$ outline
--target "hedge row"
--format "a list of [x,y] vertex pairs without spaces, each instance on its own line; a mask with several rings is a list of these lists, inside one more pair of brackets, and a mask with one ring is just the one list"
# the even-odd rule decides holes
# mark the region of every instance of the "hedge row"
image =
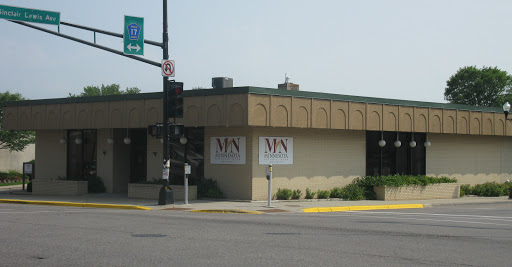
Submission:
[[17,171],[13,170],[9,170],[8,172],[0,172],[0,180],[15,180],[22,179],[23,175],[23,174]]
[[502,184],[499,184],[495,182],[488,182],[483,184],[478,184],[474,186],[471,186],[468,184],[461,185],[460,196],[469,195],[473,195],[489,197],[497,197],[501,196],[510,195],[512,191],[512,182],[506,182]]
[[[338,187],[328,190],[320,190],[312,193],[310,189],[306,189],[306,199],[312,199],[315,195],[319,198],[339,198],[348,200],[377,199],[373,187],[376,186],[394,186],[399,187],[407,185],[420,185],[425,186],[430,184],[449,183],[457,183],[456,179],[444,177],[437,178],[437,177],[403,175],[393,175],[391,176],[375,176],[377,177],[368,176],[357,178],[350,184],[342,188]],[[290,189],[282,189],[280,188],[276,194],[276,199],[289,199],[295,191],[291,191]],[[297,191],[300,195],[300,190]]]

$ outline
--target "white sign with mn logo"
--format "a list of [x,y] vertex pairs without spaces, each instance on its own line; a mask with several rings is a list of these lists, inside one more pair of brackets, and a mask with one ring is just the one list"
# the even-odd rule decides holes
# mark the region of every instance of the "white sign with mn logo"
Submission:
[[281,164],[293,164],[293,137],[259,137],[259,165],[274,164],[278,165]]
[[210,164],[246,164],[246,137],[242,136],[236,137],[210,137]]

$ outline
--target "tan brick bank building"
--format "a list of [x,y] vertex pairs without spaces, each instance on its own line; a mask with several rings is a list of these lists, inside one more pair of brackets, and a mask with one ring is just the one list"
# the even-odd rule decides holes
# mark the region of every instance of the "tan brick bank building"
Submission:
[[[180,122],[186,126],[187,145],[182,145],[177,138],[171,141],[173,174],[178,182],[184,178],[181,172],[185,158],[192,167],[192,176],[215,179],[228,199],[266,200],[267,188],[264,168],[270,163],[274,164],[273,185],[274,193],[278,188],[301,189],[327,189],[348,184],[355,178],[367,175],[402,173],[455,177],[462,183],[474,184],[489,181],[503,182],[512,177],[512,127],[500,109],[455,105],[351,96],[288,90],[251,87],[228,88],[185,91],[185,116]],[[4,130],[36,130],[36,179],[52,179],[96,175],[102,178],[109,192],[127,192],[128,183],[162,178],[162,142],[147,133],[147,126],[162,122],[162,93],[145,93],[135,95],[37,100],[6,103],[4,110]]]

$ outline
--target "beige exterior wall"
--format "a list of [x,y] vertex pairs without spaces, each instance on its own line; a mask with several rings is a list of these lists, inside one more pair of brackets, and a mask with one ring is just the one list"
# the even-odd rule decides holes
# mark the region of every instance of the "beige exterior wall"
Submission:
[[252,167],[252,200],[266,200],[268,193],[268,182],[265,176],[266,165],[259,165],[259,136],[274,136],[293,137],[294,147],[294,165],[273,165],[272,196],[276,193],[279,188],[285,188],[293,190],[300,189],[304,199],[306,188],[310,188],[314,192],[320,189],[325,190],[343,186],[348,184],[355,178],[365,175],[366,154],[365,135],[363,131],[335,130],[305,129],[299,131],[287,128],[268,128],[256,127],[253,131],[251,141],[252,152],[250,156]]
[[0,149],[0,171],[16,170],[21,173],[23,172],[23,162],[27,162],[35,159],[35,144],[30,144],[23,150],[18,152],[14,151],[10,152],[9,149]]
[[36,167],[36,179],[45,180],[56,179],[59,177],[66,177],[66,162],[67,148],[66,144],[62,144],[58,141],[63,137],[65,137],[64,131],[60,130],[40,130],[36,132],[36,140],[35,149]]
[[426,155],[426,171],[427,175],[457,178],[459,184],[469,184],[474,185],[494,181],[501,183],[505,182],[507,179],[512,180],[512,164],[509,163],[512,156],[512,141],[509,137],[487,136],[457,135],[451,134],[429,134],[428,137],[432,144],[427,150]]
[[[204,174],[205,178],[211,178],[217,181],[219,188],[227,199],[251,199],[252,190],[253,160],[253,148],[250,144],[250,140],[253,138],[251,128],[228,127],[205,127],[204,152]],[[246,148],[246,165],[213,164],[210,163],[210,141],[211,137],[220,137],[223,136],[246,136],[247,145]]]
[[[337,186],[343,186],[349,183],[355,178],[365,175],[365,134],[361,131],[335,130],[305,129],[299,131],[287,128],[278,128],[256,127],[244,128],[206,127],[205,132],[205,177],[215,179],[227,199],[242,199],[263,200],[267,198],[267,181],[265,177],[265,171],[266,165],[259,165],[259,149],[258,144],[260,136],[281,136],[294,138],[294,165],[274,165],[273,171],[273,195],[277,192],[278,188],[301,189],[304,195],[307,187],[316,192],[319,189],[330,189]],[[221,136],[246,136],[246,165],[210,164],[210,138]]]

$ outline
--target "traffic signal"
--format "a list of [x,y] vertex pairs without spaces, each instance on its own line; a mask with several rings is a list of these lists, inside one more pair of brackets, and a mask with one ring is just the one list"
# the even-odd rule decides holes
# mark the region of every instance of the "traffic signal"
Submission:
[[168,103],[167,101],[168,109],[168,117],[181,118],[183,118],[183,83],[181,82],[167,81],[166,84],[166,88]]
[[162,127],[163,129],[162,124],[158,124],[154,125],[148,125],[148,134],[152,136],[157,138],[161,138],[163,136]]

